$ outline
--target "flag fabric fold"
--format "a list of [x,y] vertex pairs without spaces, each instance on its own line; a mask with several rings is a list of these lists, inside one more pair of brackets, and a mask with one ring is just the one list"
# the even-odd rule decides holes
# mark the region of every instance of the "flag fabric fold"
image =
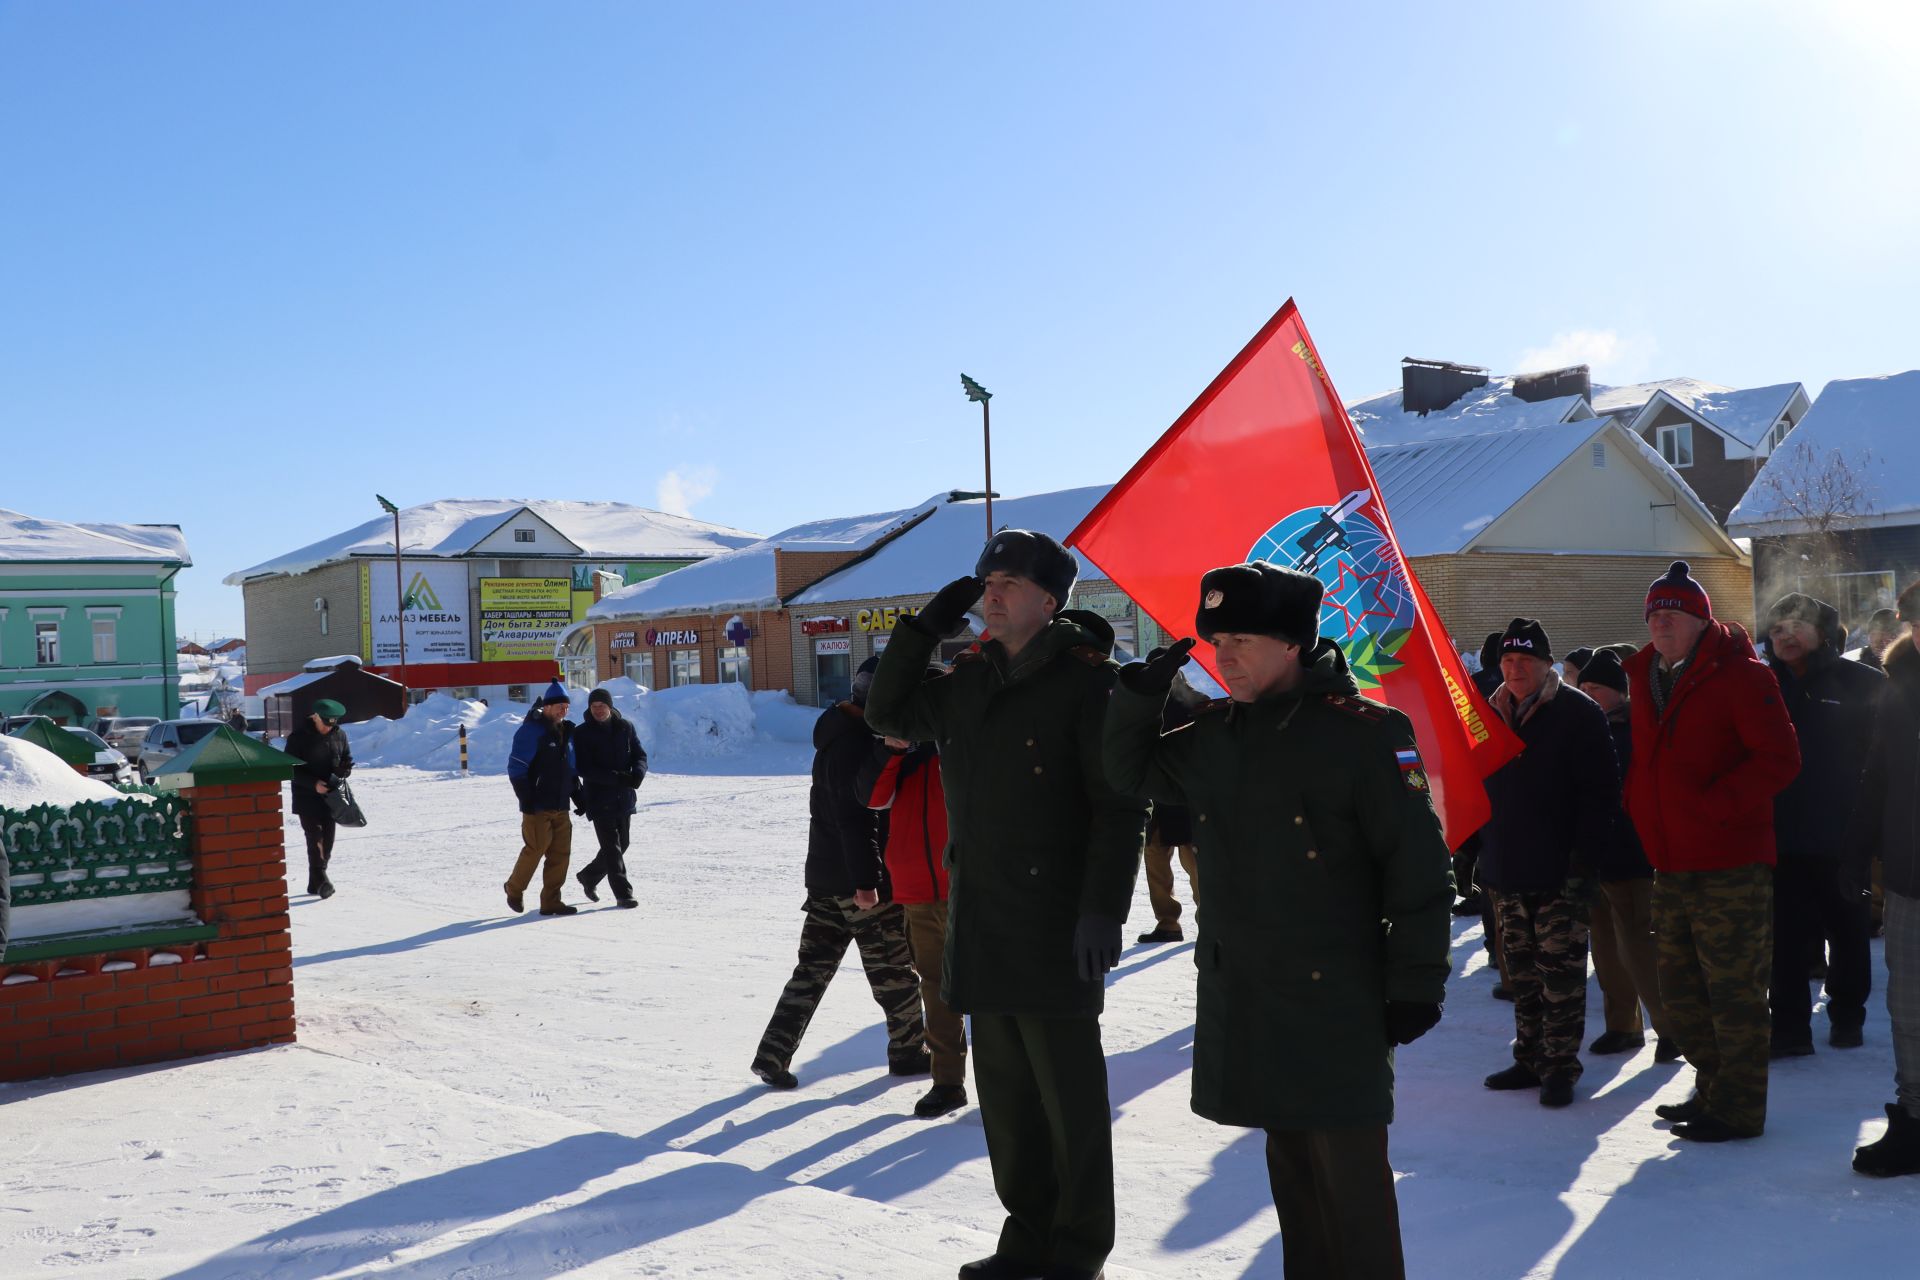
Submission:
[[[1290,299],[1082,522],[1067,539],[1174,636],[1191,635],[1199,578],[1216,566],[1260,559],[1317,575],[1326,587],[1319,632],[1339,643],[1363,692],[1395,707],[1410,718],[1449,846],[1457,847],[1490,816],[1483,780],[1519,751],[1518,741],[1481,698],[1400,548],[1367,454]],[[1211,646],[1202,643],[1193,655],[1218,677]]]

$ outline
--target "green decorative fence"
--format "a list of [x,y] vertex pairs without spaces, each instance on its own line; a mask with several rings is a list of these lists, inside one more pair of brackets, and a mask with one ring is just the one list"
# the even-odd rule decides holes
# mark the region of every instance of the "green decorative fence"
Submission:
[[13,905],[17,908],[172,890],[191,890],[193,880],[188,801],[176,793],[151,792],[152,803],[87,801],[68,807],[41,804],[22,810],[0,809],[0,834],[10,855]]

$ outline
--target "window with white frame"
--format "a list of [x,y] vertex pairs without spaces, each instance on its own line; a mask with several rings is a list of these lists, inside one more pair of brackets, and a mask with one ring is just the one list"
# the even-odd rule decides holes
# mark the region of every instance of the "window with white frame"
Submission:
[[117,663],[117,620],[110,618],[96,618],[91,621],[93,661],[100,664]]
[[1657,432],[1658,447],[1662,457],[1672,466],[1677,469],[1691,466],[1693,462],[1693,436],[1692,423],[1659,428]]
[[60,661],[60,622],[41,620],[34,623],[34,628],[36,643],[36,664],[41,665],[58,665]]
[[1795,424],[1786,418],[1782,418],[1774,427],[1770,434],[1768,447],[1770,451],[1777,448],[1791,432]]
[[670,687],[678,687],[701,684],[700,652],[696,649],[675,649],[670,651]]
[[595,658],[591,652],[583,655],[569,655],[562,660],[562,676],[565,683],[573,688],[590,689],[596,686]]
[[641,686],[650,689],[654,688],[654,677],[653,654],[649,651],[628,652],[624,660],[624,673],[626,677]]
[[750,652],[745,646],[724,646],[718,649],[718,679],[720,683],[731,683],[750,685]]

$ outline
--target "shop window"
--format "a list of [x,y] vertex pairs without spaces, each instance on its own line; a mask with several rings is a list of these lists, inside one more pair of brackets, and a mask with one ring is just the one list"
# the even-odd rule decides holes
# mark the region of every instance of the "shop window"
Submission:
[[93,662],[98,663],[117,663],[117,621],[113,619],[94,619],[92,623]]
[[596,683],[595,660],[592,653],[582,655],[569,655],[562,662],[562,681],[572,688],[591,689]]
[[816,684],[818,705],[825,707],[847,699],[851,692],[851,678],[850,653],[816,653]]
[[1690,467],[1693,462],[1693,436],[1691,423],[1659,428],[1657,434],[1659,450],[1663,458],[1676,469]]
[[529,702],[529,686],[522,684],[507,685],[507,700],[514,704],[523,704]]
[[34,626],[36,643],[36,663],[40,665],[58,665],[60,661],[60,646],[59,625],[58,621],[37,621]]
[[750,670],[750,654],[745,646],[723,646],[718,651],[718,682],[751,685]]
[[696,649],[675,649],[670,651],[670,686],[677,687],[701,684],[700,652]]
[[645,688],[650,689],[654,688],[654,667],[652,652],[629,652],[624,659],[624,673],[628,679]]

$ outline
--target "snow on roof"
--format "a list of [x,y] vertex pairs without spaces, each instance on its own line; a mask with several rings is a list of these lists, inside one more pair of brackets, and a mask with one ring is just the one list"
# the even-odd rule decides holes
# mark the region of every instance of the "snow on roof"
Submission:
[[907,509],[806,522],[741,548],[716,555],[697,564],[611,592],[587,609],[587,617],[605,619],[695,612],[776,607],[779,603],[775,551],[858,553],[869,549],[945,502],[944,493]]
[[[522,509],[532,512],[577,546],[583,559],[699,559],[753,543],[759,535],[711,523],[622,503],[513,499],[448,499],[401,509],[400,536],[405,555],[420,558],[452,558],[466,555]],[[393,517],[383,515],[329,538],[228,575],[222,582],[238,586],[250,579],[279,574],[293,575],[359,556],[393,556]]]
[[300,688],[320,680],[333,673],[329,671],[306,671],[258,690],[255,696],[263,698],[283,694],[288,694]]
[[73,523],[38,518],[0,507],[0,561],[98,561],[113,562],[140,561],[187,566],[192,562],[180,527],[173,525],[97,523]]
[[[942,503],[930,516],[866,558],[826,578],[794,596],[789,603],[798,607],[929,593],[973,569],[986,538],[984,503],[979,500]],[[1031,529],[1063,541],[1111,488],[1107,484],[994,501],[995,527]],[[1106,576],[1076,553],[1082,580]]]
[[1785,508],[1769,477],[1824,467],[1832,455],[1862,468],[1868,476],[1866,496],[1872,507],[1857,522],[1863,525],[1915,523],[1920,511],[1920,369],[1887,376],[1830,381],[1791,435],[1774,451],[1728,519],[1729,531],[1744,537],[1802,532],[1806,525]]
[[1367,453],[1404,555],[1415,557],[1461,553],[1487,528],[1517,505],[1563,463],[1602,433],[1609,433],[1614,447],[1631,449],[1655,471],[1670,476],[1676,500],[1688,506],[1709,528],[1718,528],[1709,510],[1646,442],[1615,420],[1587,420],[1571,431],[1555,425],[1492,431],[1480,434],[1369,449]]
[[1445,409],[1422,415],[1404,411],[1400,389],[1348,405],[1348,411],[1368,448],[1393,446],[1465,435],[1548,426],[1592,416],[1582,397],[1575,395],[1529,403],[1512,395],[1513,377],[1507,375],[1470,391]]
[[1620,416],[1624,422],[1633,420],[1658,393],[1662,393],[1722,432],[1752,449],[1759,446],[1767,433],[1804,389],[1797,381],[1744,389],[1735,389],[1693,379],[1679,378],[1627,387],[1594,389],[1593,406],[1598,413]]

